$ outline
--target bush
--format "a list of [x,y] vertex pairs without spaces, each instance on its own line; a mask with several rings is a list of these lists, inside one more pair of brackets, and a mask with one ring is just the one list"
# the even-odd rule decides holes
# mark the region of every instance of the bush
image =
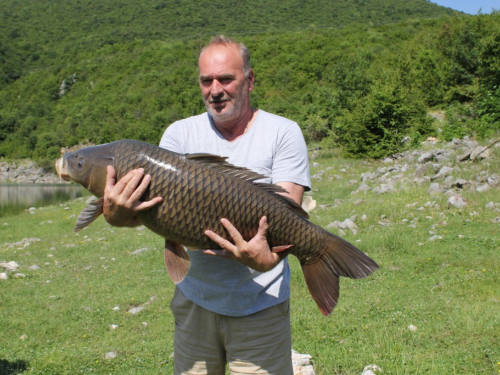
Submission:
[[398,85],[377,83],[372,89],[371,93],[358,101],[353,112],[345,114],[334,128],[334,135],[339,145],[343,150],[346,156],[360,158],[366,157],[376,159],[385,157],[401,151],[405,148],[405,137],[414,132],[414,137],[431,133],[432,120],[427,118],[425,107],[421,101],[409,97],[407,93],[402,92]]

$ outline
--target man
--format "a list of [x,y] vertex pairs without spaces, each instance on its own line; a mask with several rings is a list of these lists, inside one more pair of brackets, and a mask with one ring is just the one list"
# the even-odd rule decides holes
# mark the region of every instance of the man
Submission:
[[[228,220],[221,218],[221,222],[231,236],[231,243],[208,229],[205,234],[221,246],[219,250],[190,251],[191,267],[186,277],[178,286],[171,304],[176,323],[174,346],[174,365],[176,374],[225,374],[226,361],[232,374],[292,374],[291,353],[291,336],[289,312],[289,287],[290,273],[286,256],[269,248],[266,240],[267,222],[265,216],[260,220],[258,234],[247,243]],[[306,145],[298,125],[290,120],[252,108],[249,95],[254,86],[254,73],[250,66],[250,56],[247,48],[220,35],[201,51],[199,58],[199,82],[207,113],[176,122],[165,131],[159,146],[181,153],[209,153],[228,157],[228,162],[245,167],[269,177],[266,181],[282,186],[297,203],[301,203],[304,190],[310,188],[309,169]],[[109,167],[105,194],[104,214],[109,223],[119,226],[133,226],[139,224],[136,213],[162,202],[160,197],[144,202],[138,201],[151,179],[141,170],[133,170],[115,184],[114,169]]]

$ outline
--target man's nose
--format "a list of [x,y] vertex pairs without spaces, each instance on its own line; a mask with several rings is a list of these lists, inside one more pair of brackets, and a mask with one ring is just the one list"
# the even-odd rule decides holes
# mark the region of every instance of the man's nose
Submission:
[[219,81],[214,79],[212,82],[210,89],[210,94],[213,96],[218,96],[222,94],[223,90],[222,91],[222,86]]

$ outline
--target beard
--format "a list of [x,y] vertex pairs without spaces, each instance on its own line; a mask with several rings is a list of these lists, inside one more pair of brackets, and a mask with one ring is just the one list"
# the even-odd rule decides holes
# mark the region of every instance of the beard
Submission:
[[[242,114],[242,110],[247,102],[249,101],[249,94],[245,90],[246,85],[242,85],[242,86],[238,92],[234,97],[220,96],[222,97],[210,97],[204,101],[206,109],[209,114],[212,118],[214,122],[219,123],[226,123],[237,120]],[[219,110],[214,109],[210,104],[214,102],[226,102],[225,107]]]

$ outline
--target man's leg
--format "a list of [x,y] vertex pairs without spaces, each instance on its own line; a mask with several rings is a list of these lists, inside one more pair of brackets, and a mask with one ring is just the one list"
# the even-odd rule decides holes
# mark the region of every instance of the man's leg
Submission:
[[186,299],[180,290],[177,287],[174,296],[170,305],[175,318],[174,349],[174,371],[175,375],[225,375],[226,361],[221,337],[218,330],[219,322],[219,315],[206,310]]
[[225,335],[224,341],[230,370],[232,375],[255,374],[286,375],[293,375],[293,368],[291,356],[291,333],[289,309],[289,300],[283,303],[245,317],[226,317],[220,329]]

